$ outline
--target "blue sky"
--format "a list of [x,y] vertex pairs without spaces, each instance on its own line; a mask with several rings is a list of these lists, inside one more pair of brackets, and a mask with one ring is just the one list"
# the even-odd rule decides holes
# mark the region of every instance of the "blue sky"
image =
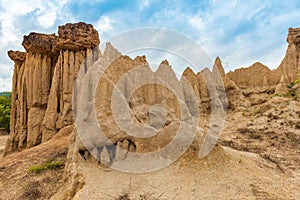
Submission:
[[275,0],[258,0],[244,1],[234,0],[230,1],[220,0],[209,0],[199,1],[187,0],[183,1],[135,0],[130,1],[120,0],[97,0],[93,1],[73,0],[55,0],[51,1],[41,0],[1,0],[0,5],[0,91],[11,89],[11,79],[13,67],[13,62],[8,59],[6,52],[11,49],[18,50],[23,50],[21,44],[23,35],[33,32],[57,33],[57,26],[70,22],[84,21],[93,24],[100,34],[101,43],[112,37],[127,30],[146,27],[160,27],[175,30],[191,38],[199,44],[213,59],[218,55],[222,59],[226,71],[232,70],[239,67],[245,67],[259,61],[273,69],[279,65],[285,53],[287,46],[286,39],[288,27],[300,27],[300,1],[294,0],[285,1]]

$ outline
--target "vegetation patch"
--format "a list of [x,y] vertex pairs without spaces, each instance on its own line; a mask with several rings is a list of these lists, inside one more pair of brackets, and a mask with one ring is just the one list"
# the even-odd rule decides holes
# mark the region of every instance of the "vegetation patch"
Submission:
[[289,91],[282,96],[287,97],[291,97],[295,99],[297,99],[297,94],[295,90],[296,89],[289,89]]
[[64,168],[65,163],[61,161],[52,161],[54,162],[49,161],[45,163],[45,164],[28,167],[30,168],[28,170],[31,172],[38,173],[46,170],[50,170],[61,169],[63,166]]
[[288,87],[290,89],[295,85],[299,83],[300,82],[300,78],[298,79],[297,79],[289,84]]
[[11,103],[11,92],[3,92],[1,93],[0,94],[0,128],[5,128],[9,133],[10,129],[10,121]]
[[298,98],[296,90],[297,89],[293,87],[300,82],[300,78],[290,83],[288,86],[289,91],[284,95],[287,96],[291,97],[296,100]]
[[287,87],[288,88],[288,92],[285,92],[287,93],[281,95],[276,93],[277,94],[272,95],[271,98],[278,97],[286,97],[286,98],[290,97],[296,100],[298,99],[298,94],[297,96],[296,88],[294,88],[295,85],[299,83],[300,83],[300,78],[298,79],[297,79],[289,84]]

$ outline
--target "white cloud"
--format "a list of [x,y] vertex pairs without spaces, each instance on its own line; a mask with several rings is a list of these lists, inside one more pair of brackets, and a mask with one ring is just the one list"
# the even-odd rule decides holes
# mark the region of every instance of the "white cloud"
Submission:
[[[165,8],[153,10],[154,3],[145,7],[141,6],[143,3],[138,4],[138,8],[140,8],[152,10],[151,16],[147,15],[147,19],[141,18],[143,10],[138,12],[118,11],[106,14],[109,18],[102,17],[97,27],[100,32],[100,36],[108,34],[112,35],[116,33],[116,29],[120,29],[124,23],[128,26],[123,26],[123,31],[131,28],[152,26],[169,28],[180,32],[196,40],[211,57],[213,61],[216,56],[220,56],[224,63],[227,63],[227,70],[243,66],[249,66],[255,62],[259,61],[272,68],[276,68],[280,63],[285,52],[286,43],[285,40],[289,24],[295,24],[300,17],[300,13],[298,8],[292,4],[287,6],[280,2],[271,3],[268,1],[255,0],[248,4],[238,0],[228,1],[214,0],[208,2],[204,9],[196,9],[192,11],[187,3],[176,1],[169,1],[162,5]],[[115,19],[114,29],[113,30],[110,21],[111,19]],[[177,64],[171,63],[175,66]]]
[[139,10],[143,10],[148,7],[150,6],[150,0],[141,0],[143,1],[139,1]]
[[[7,50],[14,49],[21,50],[23,49],[21,45],[23,37],[23,35],[27,34],[31,31],[37,31],[44,32],[50,28],[54,26],[58,19],[62,21],[70,19],[70,14],[63,11],[64,6],[70,1],[68,0],[61,1],[57,0],[52,3],[48,1],[38,0],[16,0],[12,1],[8,0],[0,0],[0,50],[1,54],[0,59],[1,63],[0,66],[1,70],[0,75],[0,91],[5,90],[11,90],[11,78],[13,66],[7,55]],[[56,32],[56,25],[54,29],[50,29]]]
[[200,31],[203,31],[204,27],[203,20],[200,16],[191,16],[188,21],[191,25]]
[[[298,23],[296,22],[300,17],[300,13],[298,8],[285,8],[288,12],[284,11],[283,6],[271,4],[269,1],[251,1],[250,5],[239,1],[235,1],[227,2],[214,0],[210,2],[204,13],[198,13],[188,16],[188,21],[191,26],[198,31],[193,37],[208,53],[213,58],[219,55],[225,64],[227,62],[227,71],[236,68],[249,66],[258,60],[273,69],[279,65],[284,55],[287,46],[285,40],[288,27]],[[279,11],[277,7],[282,7]]]
[[1,78],[0,76],[0,89],[1,93],[3,91],[11,91],[11,79],[9,78]]
[[45,28],[49,28],[49,27],[53,26],[57,18],[57,12],[59,12],[59,6],[58,8],[51,4],[47,5],[49,6],[44,6],[40,8],[40,10],[36,13],[37,15],[37,19],[40,25]]
[[52,10],[52,11],[49,12],[43,15],[41,15],[37,18],[39,23],[41,23],[39,24],[45,28],[48,28],[54,25],[56,18],[56,12]]
[[116,21],[112,20],[107,16],[101,16],[97,22],[96,21],[95,28],[101,33],[99,34],[104,33],[105,33],[113,30],[112,26],[115,22]]
[[[163,27],[178,31],[192,38],[205,49],[214,61],[215,56],[220,56],[224,63],[228,63],[227,70],[243,66],[248,66],[257,61],[259,61],[273,68],[277,67],[280,63],[283,57],[287,45],[285,41],[288,27],[299,26],[300,11],[296,0],[286,1],[268,1],[254,0],[248,3],[238,0],[229,1],[217,0],[211,0],[194,2],[192,6],[189,1],[168,1],[162,2],[146,0],[147,1],[139,1],[131,6],[122,6],[111,9],[100,8],[98,13],[103,12],[102,16],[94,21],[88,21],[88,23],[93,23],[100,35],[101,43],[121,32],[135,28],[148,27]],[[69,22],[73,22],[82,21],[81,17],[74,8],[69,8],[68,3],[72,0],[57,0],[53,1],[37,0],[0,0],[0,54],[0,79],[0,84],[10,79],[12,72],[12,63],[8,58],[6,54],[7,50],[12,49],[21,49],[22,36],[29,33],[30,31],[51,33],[56,31],[57,25]],[[79,0],[79,5],[85,5],[85,1]],[[90,18],[95,17],[92,13],[86,13]],[[176,63],[171,64],[176,68]]]

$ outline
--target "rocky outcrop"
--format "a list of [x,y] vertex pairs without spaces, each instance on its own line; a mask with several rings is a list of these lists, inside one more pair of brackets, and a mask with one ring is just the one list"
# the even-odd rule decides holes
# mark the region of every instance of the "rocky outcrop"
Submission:
[[279,67],[274,71],[273,78],[280,80],[279,84],[277,85],[275,93],[280,94],[282,94],[282,92],[288,92],[287,87],[282,87],[282,85],[285,86],[289,85],[292,82],[300,77],[300,45],[299,41],[300,35],[300,28],[290,28],[288,34],[287,40],[288,44],[288,48],[285,56]]
[[95,59],[99,52],[91,50],[100,43],[97,31],[93,29],[93,26],[83,23],[69,24],[59,27],[59,35],[51,34],[49,35],[45,34],[31,33],[27,36],[25,36],[22,44],[27,52],[9,51],[8,55],[15,63],[13,82],[11,120],[11,134],[6,146],[6,153],[37,145],[49,139],[62,128],[73,123],[72,116],[72,94],[73,84],[76,74],[87,55],[91,53],[95,54]]
[[[11,130],[10,138],[6,146],[6,153],[13,151],[35,146],[48,140],[65,127],[73,124],[72,100],[75,77],[81,67],[86,74],[89,70],[86,64],[91,64],[87,57],[91,58],[92,63],[97,60],[109,66],[104,74],[104,78],[100,79],[96,95],[97,103],[97,117],[103,129],[113,143],[119,143],[126,140],[139,152],[149,151],[165,145],[174,135],[178,126],[176,120],[180,119],[180,101],[184,101],[188,102],[188,108],[189,112],[181,113],[188,121],[190,114],[195,115],[196,105],[191,92],[193,90],[205,105],[201,111],[209,113],[210,96],[207,91],[205,81],[201,75],[189,74],[188,69],[181,80],[177,79],[167,60],[163,61],[156,72],[152,72],[144,56],[139,56],[134,59],[121,55],[110,43],[106,43],[106,49],[102,55],[97,47],[99,43],[98,34],[91,25],[80,23],[76,24],[68,24],[59,27],[58,36],[54,34],[44,34],[32,33],[24,37],[23,45],[27,52],[9,52],[9,56],[15,61],[15,69],[13,83],[13,90]],[[112,114],[110,97],[116,84],[122,76],[130,71],[142,67],[155,81],[151,84],[141,87],[129,100],[131,115],[137,124],[149,125],[154,128],[164,128],[156,137],[146,140],[139,140],[129,136],[119,129]],[[170,90],[165,87],[160,86],[162,80],[167,81],[181,95],[179,101]],[[134,86],[138,80],[127,79],[121,89],[126,90],[129,85]],[[165,113],[160,113],[158,107],[150,107],[157,104],[168,108]],[[169,127],[164,127],[163,120],[151,120],[151,116],[160,116],[166,120],[164,125]],[[189,92],[186,80],[192,85],[193,89]],[[106,143],[96,144],[96,147],[105,145]],[[87,93],[87,98],[91,95]]]
[[[132,70],[141,67],[153,76],[161,77],[172,85],[180,85],[183,101],[187,102],[189,111],[192,116],[198,113],[193,113],[196,107],[200,108],[200,112],[206,115],[211,114],[211,102],[215,102],[221,99],[219,106],[223,106],[230,110],[245,109],[251,105],[264,103],[273,94],[278,92],[283,93],[288,91],[288,84],[298,78],[300,69],[299,60],[299,29],[289,29],[288,41],[289,45],[286,56],[278,69],[272,71],[260,63],[256,63],[249,67],[236,70],[225,74],[220,58],[216,58],[212,71],[205,69],[200,72],[194,73],[189,67],[184,71],[181,80],[177,79],[168,61],[163,61],[156,72],[151,72],[145,56],[139,56],[134,59],[121,55],[110,43],[106,43],[106,49],[102,55],[98,47],[100,43],[98,33],[91,25],[80,22],[75,24],[67,24],[58,28],[58,35],[50,34],[31,33],[24,37],[23,45],[27,52],[9,51],[8,55],[15,63],[13,82],[11,122],[11,134],[6,146],[6,153],[37,145],[48,140],[60,130],[65,127],[73,124],[72,102],[74,81],[81,66],[86,74],[89,70],[87,65],[97,61],[109,65],[104,74],[104,79],[100,79],[96,95],[97,103],[102,103],[97,109],[97,118],[102,124],[105,131],[112,135],[112,141],[117,144],[121,139],[141,144],[135,148],[139,151],[147,151],[153,147],[148,146],[142,141],[137,141],[132,137],[127,137],[125,133],[119,130],[116,125],[110,108],[113,89],[122,76]],[[131,112],[131,117],[138,123],[155,127],[161,126],[160,121],[151,121],[151,116],[163,116],[151,104],[159,104],[169,108],[164,114],[166,118],[165,125],[170,125],[180,117],[180,107],[174,96],[168,89],[155,84],[140,87],[129,101]],[[131,85],[135,85],[137,80],[126,80],[121,88],[123,90]],[[225,87],[222,95],[217,96],[211,89],[217,86],[214,91],[222,91],[221,84]],[[164,144],[164,140],[156,138],[157,144]],[[189,94],[187,84],[194,91],[193,95]],[[297,83],[293,88],[295,92],[299,91]],[[217,78],[219,83],[211,82],[212,78]],[[167,99],[162,103],[162,95]],[[193,102],[197,102],[198,106],[194,107]],[[163,132],[161,137],[165,137]]]
[[286,96],[289,94],[289,90],[288,86],[294,81],[300,77],[300,45],[299,41],[300,35],[300,28],[290,28],[288,32],[287,43],[288,41],[288,48],[285,56],[283,60],[277,69],[271,70],[264,65],[260,63],[255,63],[251,66],[247,68],[243,68],[237,69],[233,72],[227,73],[227,76],[239,87],[250,102],[254,105],[260,104],[265,102],[269,99],[270,95],[281,95]]
[[[218,139],[218,131],[223,128],[217,123],[206,123],[212,118],[219,122],[225,112],[242,111],[246,115],[252,105],[261,112],[269,109],[269,104],[265,103],[275,94],[289,94],[295,98],[300,93],[299,78],[300,67],[299,42],[300,29],[290,29],[288,39],[289,45],[286,56],[279,67],[272,71],[262,64],[257,62],[248,68],[237,69],[233,72],[225,73],[220,57],[216,59],[212,70],[206,69],[196,73],[189,67],[184,70],[182,77],[178,79],[167,60],[162,61],[157,70],[153,72],[149,66],[145,56],[138,56],[134,59],[122,54],[108,42],[102,54],[98,47],[100,42],[98,33],[91,25],[83,23],[77,23],[59,26],[58,35],[31,33],[24,37],[23,46],[27,52],[9,51],[8,55],[15,63],[14,67],[10,131],[10,137],[6,143],[5,154],[38,145],[60,135],[70,135],[70,143],[64,178],[65,187],[62,188],[57,199],[71,199],[83,186],[85,181],[78,163],[90,160],[108,166],[117,165],[134,153],[142,153],[161,152],[164,147],[175,141],[174,145],[164,154],[152,154],[161,158],[175,160],[183,147],[178,145],[179,139],[175,139],[180,129],[184,133],[182,139],[186,139],[191,126],[190,122],[196,122],[195,137],[188,146],[193,155],[206,148],[205,143],[214,146]],[[83,100],[86,105],[80,106],[95,105],[95,121],[100,125],[107,138],[101,138],[94,128],[86,125],[83,130],[74,125],[78,113],[77,100]],[[84,109],[78,121],[94,122],[92,118],[93,114],[90,109]],[[107,66],[99,80],[95,79],[98,74],[91,70],[97,69],[99,63],[103,66]],[[122,93],[118,98],[118,103],[113,103],[116,89]],[[82,78],[83,84],[79,85],[75,82],[76,78]],[[142,164],[141,169],[149,166],[146,159]],[[298,129],[300,124],[296,120],[292,125]],[[137,164],[132,162],[121,166],[125,167]],[[133,123],[128,125],[127,116]],[[138,126],[147,127],[141,131]],[[181,108],[183,102],[187,109]],[[223,111],[215,114],[216,109]],[[139,85],[145,81],[151,83]],[[213,130],[209,133],[210,126]],[[150,135],[155,131],[156,135]]]
[[[97,171],[96,181],[107,176],[107,180],[111,180],[111,174],[106,172],[108,166],[136,167],[141,170],[147,169],[152,163],[145,159],[140,166],[133,162],[122,165],[122,161],[134,153],[143,154],[155,152],[163,152],[164,147],[175,141],[175,145],[163,154],[153,154],[154,158],[163,161],[176,160],[183,149],[186,154],[175,166],[175,172],[163,177],[176,177],[183,167],[216,167],[217,171],[227,165],[219,163],[235,157],[240,159],[231,162],[239,167],[243,161],[243,166],[247,163],[238,156],[226,156],[215,147],[215,158],[194,159],[196,155],[202,156],[201,150],[207,148],[206,144],[215,145],[218,140],[218,131],[224,127],[210,121],[220,122],[226,109],[230,114],[228,119],[233,121],[224,132],[229,139],[221,139],[221,143],[235,148],[259,153],[272,161],[278,159],[266,151],[266,147],[277,155],[282,155],[279,160],[288,166],[295,161],[291,166],[298,166],[298,157],[294,149],[299,143],[299,136],[292,131],[300,129],[299,120],[295,120],[299,114],[299,102],[281,97],[275,97],[274,94],[288,94],[294,98],[300,95],[299,60],[300,29],[290,29],[288,39],[289,45],[286,56],[280,66],[272,71],[259,62],[247,68],[242,68],[226,74],[220,58],[216,59],[212,70],[206,69],[196,73],[189,67],[184,70],[182,77],[178,79],[167,60],[162,61],[155,73],[151,70],[145,56],[138,56],[134,59],[122,54],[108,42],[103,53],[97,48],[100,43],[98,33],[91,24],[75,23],[58,27],[58,35],[31,33],[24,37],[23,46],[27,52],[9,51],[8,56],[15,62],[13,82],[10,137],[6,144],[5,153],[32,147],[48,141],[47,144],[62,140],[54,140],[60,137],[69,136],[69,148],[64,177],[64,185],[54,199],[71,199],[86,190],[85,183],[90,184],[88,174],[94,177]],[[189,148],[186,152],[182,145],[182,140],[188,138],[188,133],[193,126],[192,122],[196,122],[195,136],[189,145],[189,140],[184,140]],[[88,123],[97,121],[107,138],[99,137],[99,132],[95,131]],[[94,79],[98,75],[97,67],[99,63],[107,68],[103,69],[100,79]],[[73,124],[80,113],[79,120],[89,125],[82,127]],[[83,112],[78,113],[77,100],[83,100]],[[181,187],[182,181],[177,181],[170,180],[175,183],[174,189]],[[135,184],[150,185],[134,177]],[[95,107],[95,120],[91,109],[86,109],[88,104]],[[195,180],[187,177],[183,170],[182,180]],[[178,131],[180,127],[184,134],[178,140]],[[132,175],[125,173],[124,179],[131,180]],[[121,92],[114,104],[115,91]],[[157,187],[161,196],[161,186],[167,185],[163,182]],[[189,169],[190,177],[195,176],[194,170]],[[261,193],[261,189],[253,188],[254,193]],[[188,164],[190,155],[193,159],[193,165]],[[97,188],[93,191],[99,191],[99,184],[91,184]],[[77,85],[76,79],[82,79],[82,84]],[[223,112],[213,114],[216,108]],[[274,130],[269,130],[275,120]],[[85,168],[81,166],[90,165],[90,160],[93,165]],[[288,149],[288,154],[280,154]],[[195,187],[193,182],[188,188]],[[287,116],[294,119],[287,121]],[[139,126],[148,127],[140,130]],[[128,125],[129,118],[133,123]],[[259,138],[264,138],[264,144]],[[286,129],[281,127],[288,124]],[[122,171],[131,171],[127,168]],[[182,104],[187,107],[182,109]],[[109,182],[112,186],[116,183]],[[155,131],[156,135],[150,135]],[[208,163],[215,159],[213,163]]]
[[73,51],[77,51],[89,49],[92,49],[98,46],[100,42],[98,33],[93,27],[91,24],[87,24],[82,22],[80,22],[75,25],[70,23],[68,23],[63,26],[59,26],[58,29],[58,35],[59,35],[57,44],[57,48],[67,50]]
[[45,54],[49,55],[56,54],[58,50],[56,47],[56,45],[59,37],[54,34],[43,34],[31,32],[27,37],[26,35],[24,36],[22,44],[26,51],[29,52],[40,54]]
[[243,68],[237,69],[233,72],[231,72],[227,73],[227,75],[238,87],[242,93],[244,97],[250,104],[251,105],[256,105],[264,102],[268,100],[269,98],[274,92],[276,84],[278,84],[276,79],[273,78],[272,75],[273,72],[266,66],[258,62],[254,63],[254,64],[247,68]]
[[246,100],[244,95],[243,95],[242,91],[236,84],[228,75],[226,75],[220,59],[218,56],[215,61],[214,68],[213,70],[218,70],[220,74],[224,85],[227,101],[227,108],[230,110],[240,109],[244,109],[249,106],[250,106],[250,102]]
[[225,73],[223,66],[219,57],[218,56],[215,60],[214,66],[212,72],[210,70],[206,69],[203,70],[196,75],[189,67],[183,72],[183,76],[189,83],[194,90],[196,96],[199,97],[200,107],[201,113],[209,113],[210,111],[211,99],[211,95],[208,89],[209,85],[214,86],[207,77],[210,76],[221,76],[214,79],[221,81],[219,85],[224,87],[224,95],[226,95],[227,101],[222,103],[230,110],[240,108],[245,108],[251,104],[245,98],[240,89]]
[[271,85],[275,85],[277,83],[269,83],[268,78],[270,75],[272,71],[266,66],[258,62],[254,63],[254,64],[247,68],[241,68],[237,69],[233,72],[231,72],[227,73],[227,75],[239,88],[244,89],[248,89],[268,87]]

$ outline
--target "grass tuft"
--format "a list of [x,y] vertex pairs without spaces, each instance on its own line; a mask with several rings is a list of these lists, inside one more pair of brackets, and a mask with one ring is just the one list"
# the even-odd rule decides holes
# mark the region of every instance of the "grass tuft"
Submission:
[[298,79],[297,79],[289,84],[288,87],[290,89],[295,85],[299,83],[300,82],[300,78]]
[[64,162],[60,161],[55,161],[53,162],[49,161],[45,163],[45,164],[28,167],[30,168],[28,170],[31,172],[38,173],[46,170],[50,170],[59,169],[65,165]]

